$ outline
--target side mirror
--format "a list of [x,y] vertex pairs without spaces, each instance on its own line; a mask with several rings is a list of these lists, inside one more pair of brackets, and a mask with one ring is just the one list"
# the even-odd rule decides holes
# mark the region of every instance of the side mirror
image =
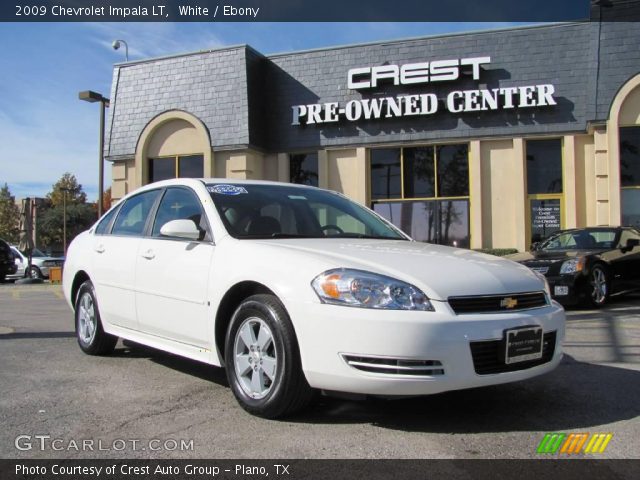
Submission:
[[160,232],[162,236],[180,238],[195,241],[199,240],[201,236],[201,232],[193,221],[188,219],[176,219],[178,220],[173,220],[166,223],[161,227]]
[[633,250],[633,248],[640,245],[640,239],[628,238],[626,244],[622,250],[624,252]]

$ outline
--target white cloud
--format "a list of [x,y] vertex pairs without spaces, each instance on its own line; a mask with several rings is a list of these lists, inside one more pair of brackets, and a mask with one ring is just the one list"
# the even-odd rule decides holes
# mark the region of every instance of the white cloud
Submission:
[[[186,27],[173,23],[93,23],[84,25],[93,32],[93,40],[104,48],[114,53],[116,61],[124,60],[124,46],[117,52],[113,52],[112,42],[117,39],[125,40],[129,48],[129,60],[135,60],[143,58],[154,57],[200,50],[208,48],[217,48],[225,44],[212,30],[213,26],[208,25],[204,26],[197,24],[186,24]],[[183,28],[189,28],[189,33],[182,31]]]
[[80,113],[60,112],[58,108],[45,106],[46,100],[24,106],[30,113],[22,112],[28,119],[27,123],[19,123],[4,112],[0,112],[0,143],[3,147],[0,156],[0,182],[7,182],[23,191],[13,193],[17,196],[32,195],[41,195],[50,190],[50,186],[68,171],[75,174],[80,183],[87,186],[87,191],[95,191],[97,183],[97,135],[97,114],[92,108]]
[[[13,83],[0,86],[0,146],[0,184],[8,183],[17,197],[45,195],[64,172],[73,172],[84,187],[91,201],[97,196],[98,159],[98,108],[77,100],[77,91],[88,88],[106,92],[111,79],[109,72],[112,63],[124,60],[124,51],[114,52],[110,44],[116,39],[124,39],[129,43],[129,60],[218,47],[223,44],[207,24],[196,27],[192,24],[179,25],[162,23],[110,23],[106,24],[89,24],[67,29],[68,37],[57,37],[55,45],[49,45],[40,51],[27,51],[29,62],[21,69],[13,72]],[[34,75],[35,67],[26,69],[53,51],[64,67],[60,70],[48,69],[45,76]],[[105,163],[105,187],[111,184],[111,164]],[[92,55],[90,63],[77,60]],[[97,52],[86,44],[99,45]],[[77,31],[84,31],[78,38]]]

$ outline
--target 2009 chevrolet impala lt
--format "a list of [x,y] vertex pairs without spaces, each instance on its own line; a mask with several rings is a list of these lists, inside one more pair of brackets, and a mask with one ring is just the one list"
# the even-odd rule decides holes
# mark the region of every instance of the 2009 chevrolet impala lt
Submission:
[[389,397],[419,395],[518,381],[551,371],[561,361],[565,319],[563,309],[551,299],[545,278],[528,268],[508,260],[471,251],[415,242],[375,213],[340,194],[306,186],[253,181],[178,179],[150,184],[126,196],[87,231],[75,238],[68,251],[63,278],[64,293],[74,312],[79,347],[91,356],[111,353],[119,337],[207,363],[225,367],[231,389],[242,407],[253,414],[271,418],[289,414],[305,406],[317,390]]

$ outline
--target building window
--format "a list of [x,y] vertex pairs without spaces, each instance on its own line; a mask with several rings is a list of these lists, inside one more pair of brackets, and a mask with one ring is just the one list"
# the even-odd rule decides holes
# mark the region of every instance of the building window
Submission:
[[463,144],[437,146],[373,149],[370,153],[370,175],[373,209],[378,213],[411,236],[414,240],[468,248],[470,243],[469,218],[469,190],[468,145]]
[[392,149],[377,149],[371,151],[371,163],[370,167],[371,173],[371,194],[373,199],[390,199],[401,198],[401,149],[394,148]]
[[175,178],[199,178],[204,177],[204,160],[203,155],[185,155],[183,156],[176,156],[153,158],[149,160],[149,181],[152,182]]
[[621,212],[622,216],[621,221],[622,225],[640,227],[640,126],[620,127],[620,160],[621,182]]
[[306,153],[302,154],[292,154],[289,156],[290,162],[290,182],[293,183],[314,186],[318,187],[318,157],[317,153]]
[[530,140],[526,142],[527,188],[529,195],[538,194],[554,194],[563,192],[562,183],[562,147],[560,139],[551,139],[549,140]]
[[562,139],[546,139],[542,140],[526,140],[526,168],[530,243],[540,242],[563,227],[564,210],[563,203],[562,148]]

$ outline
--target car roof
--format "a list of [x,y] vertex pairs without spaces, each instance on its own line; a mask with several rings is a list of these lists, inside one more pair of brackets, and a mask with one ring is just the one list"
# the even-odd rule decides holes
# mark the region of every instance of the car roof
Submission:
[[266,185],[306,189],[319,189],[313,186],[301,184],[263,180],[235,179],[220,178],[210,178],[183,178],[169,179],[147,184],[129,193],[116,203],[120,204],[125,200],[139,193],[157,188],[173,186],[189,186],[194,188],[200,185],[206,185],[227,184],[236,185],[240,184],[245,185]]
[[561,230],[555,233],[570,233],[588,231],[603,231],[618,230],[631,228],[633,227],[610,226],[597,226],[593,227],[588,227],[576,228]]

